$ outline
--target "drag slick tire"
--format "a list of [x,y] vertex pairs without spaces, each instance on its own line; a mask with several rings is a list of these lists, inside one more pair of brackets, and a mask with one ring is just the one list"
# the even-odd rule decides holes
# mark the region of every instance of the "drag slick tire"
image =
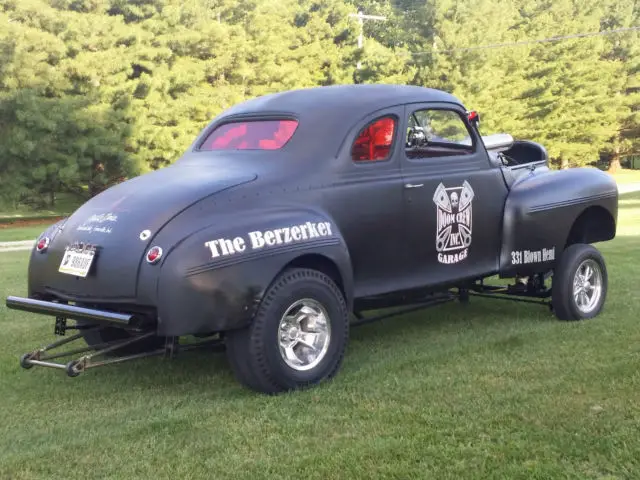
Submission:
[[[133,338],[134,334],[124,329],[113,327],[101,327],[103,328],[88,330],[81,330],[83,338],[89,347],[97,351],[96,347],[105,348],[100,346],[102,343],[120,341]],[[110,357],[136,354],[149,352],[161,348],[165,347],[165,339],[161,337],[151,336],[120,348],[104,353],[105,357]],[[78,321],[77,326],[91,327],[93,324]]]
[[301,268],[287,269],[277,277],[265,294],[252,322],[247,328],[226,332],[227,357],[237,379],[251,389],[267,394],[274,394],[315,385],[334,376],[337,372],[342,362],[349,336],[349,314],[343,294],[332,279],[319,271]]
[[558,265],[553,274],[552,289],[552,303],[554,312],[559,320],[581,320],[596,317],[602,310],[606,297],[608,285],[608,276],[604,258],[596,248],[587,244],[573,244],[564,251]]

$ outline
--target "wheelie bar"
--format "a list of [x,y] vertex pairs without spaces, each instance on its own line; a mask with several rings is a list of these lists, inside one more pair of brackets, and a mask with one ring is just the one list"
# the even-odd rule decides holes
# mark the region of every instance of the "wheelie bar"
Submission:
[[[127,339],[99,344],[91,347],[78,348],[57,353],[48,354],[53,350],[82,338],[82,333],[78,333],[22,355],[20,359],[21,368],[29,369],[34,366],[38,366],[61,369],[65,370],[68,376],[75,377],[87,369],[119,363],[140,358],[163,355],[171,357],[179,350],[189,350],[206,346],[220,346],[222,342],[218,339],[212,340],[207,340],[190,344],[180,345],[177,337],[168,337],[164,347],[142,353],[120,356],[102,360],[93,360],[97,357],[140,341],[155,334],[154,332],[149,332]],[[66,363],[53,362],[50,360],[82,354],[89,351],[93,352],[71,360]]]

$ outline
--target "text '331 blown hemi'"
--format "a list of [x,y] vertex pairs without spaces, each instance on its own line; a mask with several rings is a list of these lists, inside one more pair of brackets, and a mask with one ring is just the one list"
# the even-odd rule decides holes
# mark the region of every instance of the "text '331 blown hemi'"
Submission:
[[[478,113],[467,110],[455,96],[429,88],[392,85],[344,85],[288,91],[256,98],[232,107],[215,118],[174,165],[123,182],[93,197],[70,216],[42,232],[30,256],[27,297],[8,296],[7,307],[55,317],[55,332],[64,338],[23,355],[21,363],[26,369],[37,365],[64,369],[72,377],[94,366],[210,345],[223,349],[238,380],[258,392],[275,393],[316,384],[335,375],[341,366],[351,327],[399,313],[455,300],[466,302],[475,295],[545,304],[562,321],[596,317],[605,303],[608,281],[605,262],[593,243],[615,238],[619,191],[609,175],[591,167],[550,171],[546,150],[536,143],[501,134],[481,136]],[[53,361],[69,353],[55,353],[59,347],[78,338],[86,343],[69,362]],[[398,306],[390,315],[366,316],[363,312]],[[514,280],[499,286],[485,284],[484,279],[494,276]]]

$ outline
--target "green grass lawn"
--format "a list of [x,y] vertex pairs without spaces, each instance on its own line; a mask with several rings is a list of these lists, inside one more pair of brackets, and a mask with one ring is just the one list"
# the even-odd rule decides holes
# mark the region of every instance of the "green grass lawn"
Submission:
[[17,208],[0,207],[0,219],[29,219],[35,217],[52,216],[65,215],[75,210],[82,202],[78,197],[68,194],[62,193],[57,195],[55,206],[49,209],[35,209],[28,206],[20,206]]
[[[609,262],[610,290],[604,313],[595,320],[565,323],[556,320],[548,310],[537,306],[472,298],[471,305],[450,304],[354,329],[343,368],[333,381],[310,390],[269,398],[241,388],[232,377],[223,353],[187,352],[170,361],[154,358],[91,370],[72,380],[59,370],[35,368],[26,372],[17,365],[20,354],[53,338],[53,320],[0,308],[0,479],[55,478],[309,478],[552,479],[632,479],[640,470],[640,336],[637,287],[640,239],[640,193],[622,197],[619,235],[614,241],[599,245]],[[27,252],[0,254],[0,297],[25,294]]]
[[613,176],[618,184],[636,183],[640,183],[640,170],[630,169],[622,169],[615,174]]
[[23,227],[18,227],[0,228],[0,242],[9,241],[19,241],[35,239],[47,228],[48,224],[43,224],[41,225],[34,225]]
[[54,209],[46,210],[34,210],[27,207],[22,207],[10,210],[6,208],[0,208],[0,242],[9,241],[19,241],[35,239],[41,233],[50,225],[56,222],[56,217],[65,216],[74,211],[79,205],[79,201],[77,197],[61,194],[58,199],[57,205]]

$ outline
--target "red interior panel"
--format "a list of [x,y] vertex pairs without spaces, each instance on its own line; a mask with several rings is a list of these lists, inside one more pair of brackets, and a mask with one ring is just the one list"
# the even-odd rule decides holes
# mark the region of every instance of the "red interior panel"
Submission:
[[235,122],[222,125],[213,131],[205,140],[200,149],[205,150],[255,149],[256,150],[272,150],[279,149],[289,141],[297,128],[298,122],[294,120],[257,120],[259,121]]
[[384,160],[388,158],[391,149],[396,123],[395,119],[391,117],[385,117],[377,120],[365,128],[360,134],[354,143],[352,150],[352,158],[356,161],[379,160]]

